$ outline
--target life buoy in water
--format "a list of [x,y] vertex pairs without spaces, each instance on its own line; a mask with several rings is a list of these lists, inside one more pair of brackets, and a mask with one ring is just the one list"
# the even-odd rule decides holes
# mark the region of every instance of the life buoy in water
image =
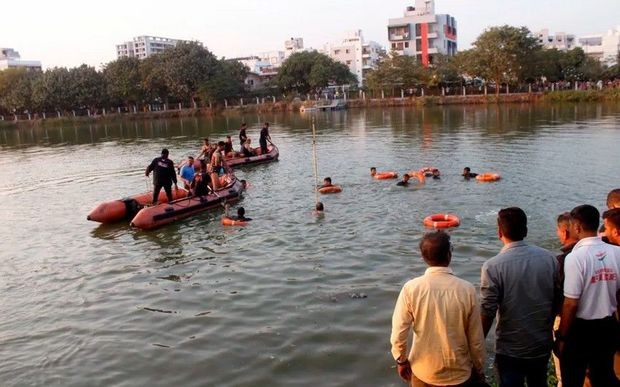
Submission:
[[484,174],[479,174],[476,176],[476,180],[482,182],[492,182],[497,181],[501,179],[500,175],[496,173],[482,173]]
[[380,180],[389,179],[393,179],[398,177],[398,175],[396,172],[390,171],[388,172],[381,172],[376,173],[373,177],[376,179]]
[[412,171],[407,174],[411,177],[409,178],[413,178],[417,179],[420,183],[425,183],[425,174],[420,171]]
[[230,226],[245,226],[249,224],[249,222],[245,221],[241,221],[232,219],[228,217],[223,217],[221,223],[223,224],[221,225]]
[[327,194],[338,193],[342,192],[342,188],[341,187],[336,185],[331,185],[333,186],[322,187],[318,189],[318,192],[322,194]]
[[439,171],[437,168],[433,167],[427,167],[420,169],[418,172],[422,174],[426,177],[430,177],[433,176],[434,171]]
[[458,227],[460,224],[460,220],[456,215],[446,214],[434,214],[429,216],[424,219],[424,226],[431,228],[436,228],[440,229],[447,228]]

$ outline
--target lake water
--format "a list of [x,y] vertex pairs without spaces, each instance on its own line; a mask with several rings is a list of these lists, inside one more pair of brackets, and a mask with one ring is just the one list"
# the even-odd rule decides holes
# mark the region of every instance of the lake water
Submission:
[[[328,213],[321,220],[314,217],[311,116],[294,114],[136,122],[0,130],[0,360],[0,385],[75,386],[108,385],[135,386],[401,386],[389,350],[391,315],[399,289],[410,278],[422,274],[425,268],[416,246],[425,231],[421,220],[432,213],[449,212],[459,215],[462,225],[450,232],[455,249],[452,267],[458,275],[478,285],[481,264],[502,248],[496,236],[496,212],[503,207],[519,205],[529,214],[529,241],[557,252],[554,224],[556,215],[586,202],[603,209],[607,191],[619,186],[620,105],[476,106],[417,109],[356,110],[317,114],[319,177],[330,176],[345,189],[341,194],[321,197]],[[85,219],[95,203],[152,189],[143,174],[146,166],[166,146],[175,162],[198,149],[202,138],[221,139],[230,133],[235,141],[241,119],[250,123],[249,135],[256,143],[261,121],[272,122],[271,135],[281,152],[280,162],[239,169],[237,174],[251,183],[241,203],[254,222],[247,228],[223,228],[219,222],[221,210],[197,216],[151,232],[136,231],[123,224],[101,226]],[[431,165],[441,169],[443,179],[403,189],[393,181],[373,181],[368,174],[370,166],[401,173]],[[499,172],[504,179],[490,185],[460,178],[464,165],[476,172]]]

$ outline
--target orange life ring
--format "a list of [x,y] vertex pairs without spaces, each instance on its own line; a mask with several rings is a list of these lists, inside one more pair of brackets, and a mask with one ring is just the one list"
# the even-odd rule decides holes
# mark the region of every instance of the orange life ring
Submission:
[[248,225],[249,222],[245,221],[242,221],[234,220],[228,217],[223,217],[225,218],[222,218],[221,224],[227,226],[244,226]]
[[476,180],[482,182],[492,182],[497,181],[501,179],[500,175],[496,173],[482,173],[484,174],[479,174],[476,176]]
[[398,177],[398,174],[395,172],[391,171],[389,172],[381,172],[376,173],[373,177],[376,179],[380,180],[389,179],[393,179]]
[[424,226],[431,228],[440,228],[438,229],[457,227],[460,225],[460,220],[456,215],[446,214],[434,214],[429,216],[424,219]]
[[438,169],[434,167],[426,167],[419,170],[419,173],[423,174],[425,177],[429,177],[433,176],[433,173],[436,169],[438,172]]
[[338,193],[342,192],[342,188],[339,186],[334,185],[330,186],[324,187],[318,189],[318,192],[322,194],[325,194]]
[[409,178],[414,178],[418,180],[421,183],[425,183],[425,174],[420,171],[412,171],[407,174],[411,177]]

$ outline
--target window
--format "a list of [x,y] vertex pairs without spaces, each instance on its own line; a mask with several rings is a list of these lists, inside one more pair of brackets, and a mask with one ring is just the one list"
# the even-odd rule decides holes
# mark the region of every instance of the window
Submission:
[[405,42],[404,45],[405,48],[409,48],[409,42]]
[[346,54],[349,54],[350,52],[349,48],[348,50],[347,48],[345,51]]
[[421,24],[416,24],[415,28],[416,32],[416,37],[420,37],[421,35]]
[[339,50],[334,50],[334,55],[339,55],[340,54],[340,50],[338,49]]
[[396,49],[396,43],[392,43],[391,47],[392,45],[392,49]]
[[351,65],[352,61],[351,63],[351,60],[347,60],[346,63],[346,65],[349,65],[347,66]]

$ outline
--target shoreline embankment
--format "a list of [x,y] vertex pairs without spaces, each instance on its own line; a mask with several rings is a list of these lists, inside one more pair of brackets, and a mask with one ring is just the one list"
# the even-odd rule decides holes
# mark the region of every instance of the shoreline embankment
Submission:
[[[460,105],[522,104],[599,102],[620,101],[620,89],[606,89],[604,90],[572,91],[564,91],[541,93],[523,93],[476,95],[423,96],[399,98],[393,97],[379,98],[351,99],[347,100],[347,109],[386,108],[393,107],[414,107]],[[140,121],[144,120],[227,115],[251,114],[256,113],[264,114],[290,112],[299,112],[301,107],[315,107],[318,101],[305,101],[295,100],[291,101],[266,102],[261,104],[240,106],[191,108],[179,110],[153,111],[130,113],[112,113],[87,116],[38,118],[27,120],[8,120],[0,121],[0,128],[30,127],[47,124],[112,122],[117,121]]]

